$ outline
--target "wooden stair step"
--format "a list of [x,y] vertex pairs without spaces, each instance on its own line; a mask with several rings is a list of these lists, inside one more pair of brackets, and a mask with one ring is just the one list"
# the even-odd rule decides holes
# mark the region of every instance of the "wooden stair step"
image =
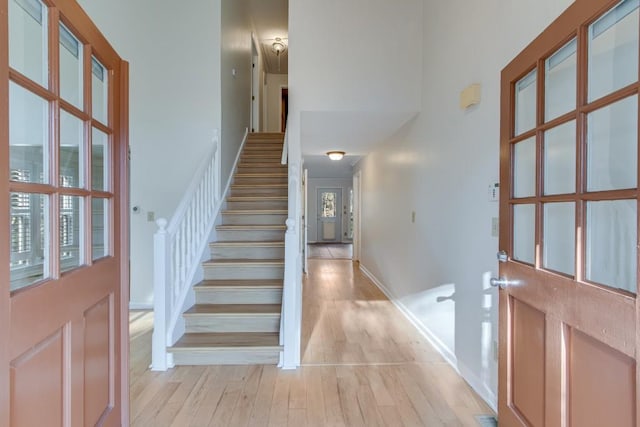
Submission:
[[[237,209],[235,210],[227,210],[222,212],[223,215],[286,215],[288,212],[288,210],[278,209],[257,209],[253,210],[247,209]],[[264,196],[258,195],[257,196],[251,195],[252,196],[247,195],[241,197],[247,197],[259,199]],[[237,195],[233,197],[238,197]]]
[[284,189],[288,188],[288,184],[284,183],[258,183],[254,184],[231,184],[231,189],[241,189],[254,188],[277,189]]
[[237,173],[236,172],[235,177],[254,177],[258,178],[273,177],[286,177],[289,175],[285,172],[258,172],[252,173],[248,172],[246,173]]
[[171,347],[171,351],[175,351],[201,349],[209,349],[216,348],[216,349],[249,347],[254,348],[266,347],[270,348],[275,347],[280,347],[279,340],[279,333],[275,332],[260,332],[244,333],[238,332],[236,333],[189,333],[185,334]]
[[209,244],[210,247],[284,247],[284,241],[217,241]]
[[216,226],[216,230],[243,230],[241,231],[250,230],[285,230],[287,226],[283,225],[244,225],[220,225]]
[[267,266],[271,265],[276,266],[280,266],[284,265],[284,259],[217,259],[215,260],[208,260],[203,263],[204,266]]
[[261,316],[267,316],[280,315],[281,311],[281,304],[196,304],[184,313],[184,317],[199,316],[209,316],[213,315],[218,316],[244,316],[248,317]]
[[[243,195],[239,196],[229,196],[226,200],[230,202],[239,201],[288,201],[288,196],[284,196],[278,195],[279,196],[268,195],[260,195],[256,196],[250,195]],[[238,210],[244,210],[243,208]]]
[[237,289],[262,289],[266,288],[281,289],[283,288],[283,280],[204,280],[193,287],[196,291],[200,291],[213,288],[218,289],[222,288]]

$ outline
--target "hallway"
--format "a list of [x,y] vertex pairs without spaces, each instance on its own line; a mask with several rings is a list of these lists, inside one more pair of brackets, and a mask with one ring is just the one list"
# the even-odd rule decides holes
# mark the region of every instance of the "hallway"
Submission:
[[304,281],[304,300],[302,342],[302,367],[296,371],[282,371],[274,366],[214,366],[179,367],[166,372],[149,372],[151,330],[151,314],[131,312],[131,419],[134,426],[360,426],[479,426],[474,416],[490,414],[490,410],[373,284],[361,274],[351,261],[311,259],[309,263],[309,273]]

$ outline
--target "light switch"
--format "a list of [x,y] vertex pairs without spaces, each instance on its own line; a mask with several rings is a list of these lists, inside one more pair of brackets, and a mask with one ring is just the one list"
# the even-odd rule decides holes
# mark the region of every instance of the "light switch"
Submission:
[[147,211],[147,221],[151,222],[155,221],[155,213],[153,211],[149,211],[148,213]]
[[493,183],[488,186],[488,200],[494,202],[500,201],[499,200],[500,184],[496,182],[497,183]]
[[415,223],[416,216],[416,212],[414,211],[412,211],[411,216],[411,222],[414,223]]

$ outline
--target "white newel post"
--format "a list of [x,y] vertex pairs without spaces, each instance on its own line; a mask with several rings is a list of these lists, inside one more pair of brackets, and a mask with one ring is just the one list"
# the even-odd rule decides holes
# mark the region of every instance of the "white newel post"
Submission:
[[169,236],[166,229],[167,223],[167,219],[161,218],[155,221],[159,229],[154,236],[154,328],[152,338],[152,362],[151,369],[155,371],[165,371],[169,368],[166,337],[166,328],[167,324],[165,315],[168,311],[167,304],[171,301],[167,296],[171,272],[170,269],[171,264],[169,246]]

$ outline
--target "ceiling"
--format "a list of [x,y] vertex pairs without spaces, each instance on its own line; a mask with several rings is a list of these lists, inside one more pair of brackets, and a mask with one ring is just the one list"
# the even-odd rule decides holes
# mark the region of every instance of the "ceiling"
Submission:
[[361,158],[361,156],[347,155],[340,161],[331,161],[327,155],[312,155],[308,156],[304,156],[304,168],[309,170],[309,178],[351,178],[353,174],[353,167]]
[[281,38],[283,43],[288,47],[288,0],[249,0],[250,14],[253,21],[253,25],[260,47],[264,60],[266,72],[274,74],[288,74],[288,48],[278,56],[272,50],[272,46],[276,38]]

